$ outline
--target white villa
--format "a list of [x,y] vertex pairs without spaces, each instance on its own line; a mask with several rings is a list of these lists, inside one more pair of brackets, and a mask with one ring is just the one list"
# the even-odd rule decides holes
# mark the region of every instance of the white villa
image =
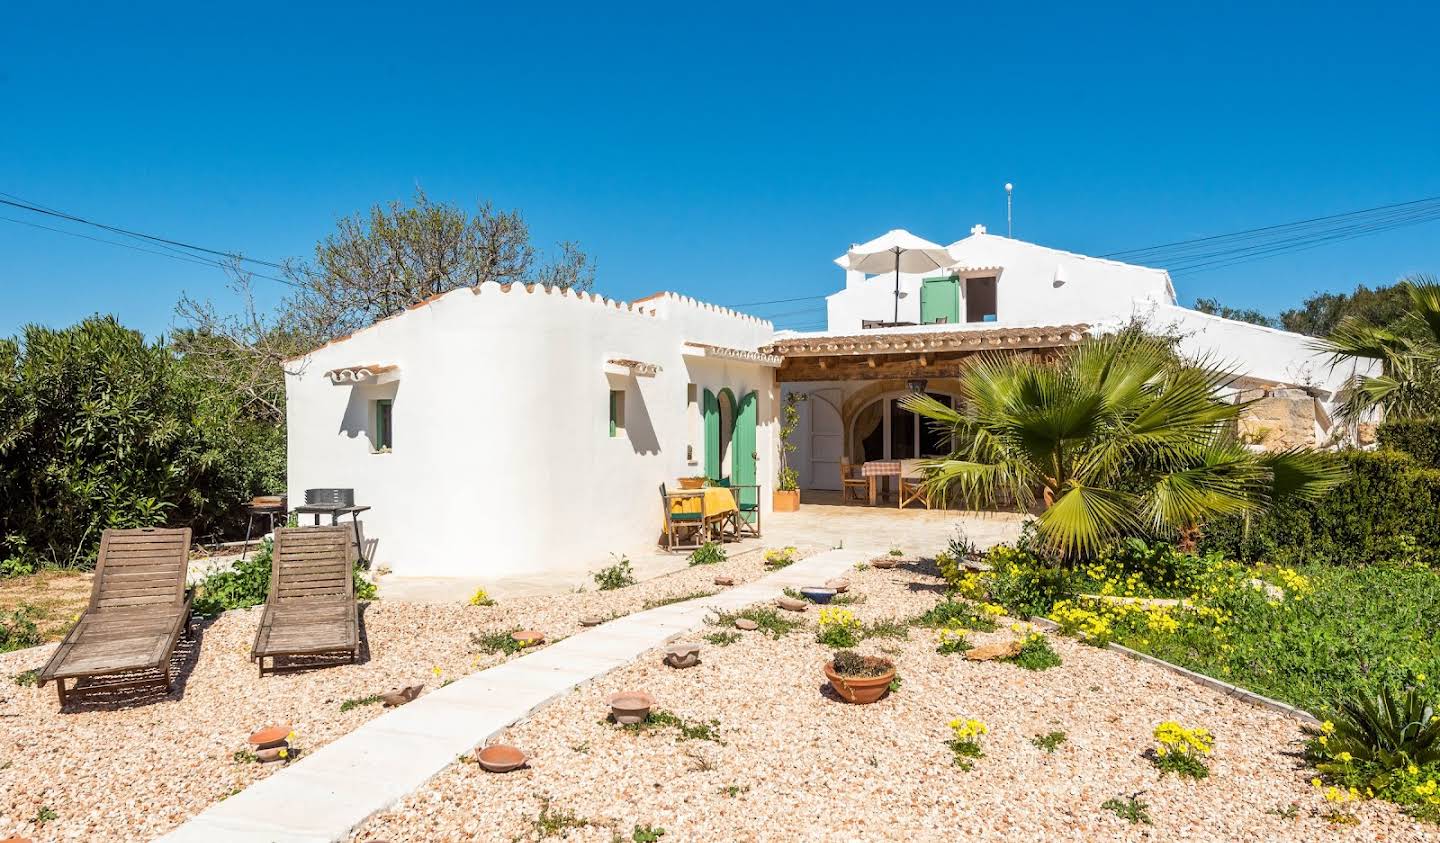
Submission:
[[352,487],[365,512],[365,534],[378,540],[376,561],[406,576],[507,576],[584,567],[595,547],[632,548],[654,544],[662,530],[661,486],[694,475],[760,485],[759,516],[768,518],[777,470],[778,411],[785,394],[804,396],[793,461],[804,489],[839,489],[841,463],[932,456],[940,447],[919,419],[895,405],[895,399],[918,389],[950,401],[966,358],[988,350],[1046,354],[1140,317],[1158,330],[1178,332],[1185,352],[1210,354],[1233,365],[1245,398],[1258,398],[1247,433],[1266,446],[1327,443],[1339,434],[1329,415],[1348,373],[1331,369],[1301,336],[1179,308],[1168,272],[1075,254],[989,234],[980,226],[948,248],[955,265],[933,273],[900,275],[897,319],[894,276],[846,271],[845,288],[828,297],[826,332],[776,332],[768,321],[669,292],[626,303],[535,286],[490,284],[445,293],[294,360],[287,375],[289,496],[298,503],[308,487]]

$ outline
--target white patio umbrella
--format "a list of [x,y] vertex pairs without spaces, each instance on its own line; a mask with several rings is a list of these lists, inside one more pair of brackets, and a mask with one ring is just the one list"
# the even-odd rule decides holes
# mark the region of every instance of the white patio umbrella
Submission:
[[869,274],[877,274],[893,271],[895,279],[895,306],[894,321],[898,322],[899,276],[900,272],[919,273],[943,268],[956,264],[957,260],[947,248],[914,235],[902,229],[896,229],[865,243],[853,246],[838,263],[847,269],[856,270]]

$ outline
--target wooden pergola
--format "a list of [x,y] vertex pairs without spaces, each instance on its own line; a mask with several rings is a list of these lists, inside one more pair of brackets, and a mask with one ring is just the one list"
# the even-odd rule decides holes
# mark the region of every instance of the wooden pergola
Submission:
[[776,373],[776,382],[956,378],[973,357],[989,352],[1010,352],[1046,358],[1055,356],[1060,349],[1077,344],[1084,338],[1089,325],[1074,324],[1058,326],[932,330],[894,331],[880,330],[845,336],[808,336],[781,338],[758,350],[784,359]]

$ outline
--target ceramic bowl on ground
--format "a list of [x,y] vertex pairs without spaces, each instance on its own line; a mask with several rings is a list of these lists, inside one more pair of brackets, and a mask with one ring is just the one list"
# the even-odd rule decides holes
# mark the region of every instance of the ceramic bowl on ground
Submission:
[[664,658],[664,663],[675,668],[686,668],[695,666],[700,660],[699,656],[701,647],[699,643],[688,642],[669,645],[666,649],[666,654]]
[[523,647],[529,647],[541,644],[545,641],[545,635],[542,631],[536,630],[521,630],[513,633],[511,637]]
[[780,608],[788,611],[799,612],[805,611],[808,605],[807,601],[787,596],[783,596],[776,599],[776,605]]
[[524,753],[516,747],[502,744],[495,744],[484,748],[476,753],[476,761],[485,770],[495,773],[503,773],[511,771],[524,765],[527,759]]
[[277,747],[284,743],[292,731],[291,725],[283,724],[268,727],[257,731],[249,736],[248,742],[258,749]]
[[844,578],[837,578],[826,581],[825,587],[832,589],[838,594],[847,592],[850,585],[850,580]]
[[655,705],[654,699],[648,693],[631,691],[622,691],[610,696],[607,701],[611,709],[611,713],[616,722],[622,725],[631,725],[639,723],[646,719],[650,711]]
[[801,594],[808,600],[817,604],[828,604],[838,592],[835,588],[815,587],[807,587],[800,590]]
[[584,615],[579,620],[580,625],[586,627],[591,627],[600,625],[604,620],[603,618],[597,615]]
[[871,562],[871,566],[878,569],[892,569],[900,566],[900,559],[893,557],[885,557],[876,559]]

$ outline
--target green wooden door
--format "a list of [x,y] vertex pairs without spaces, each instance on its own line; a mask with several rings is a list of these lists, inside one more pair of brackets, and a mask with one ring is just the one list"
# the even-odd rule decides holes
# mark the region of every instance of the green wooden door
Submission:
[[706,388],[703,394],[702,410],[704,429],[704,454],[705,476],[713,480],[720,479],[720,420],[719,403],[716,394]]
[[[757,475],[757,414],[758,394],[753,391],[743,396],[739,403],[731,446],[732,452],[731,484],[739,486],[755,484]],[[756,517],[758,497],[754,488],[737,490],[743,517],[752,524]]]
[[957,279],[949,277],[924,278],[920,294],[921,324],[931,324],[939,322],[954,324],[959,323],[959,287]]

